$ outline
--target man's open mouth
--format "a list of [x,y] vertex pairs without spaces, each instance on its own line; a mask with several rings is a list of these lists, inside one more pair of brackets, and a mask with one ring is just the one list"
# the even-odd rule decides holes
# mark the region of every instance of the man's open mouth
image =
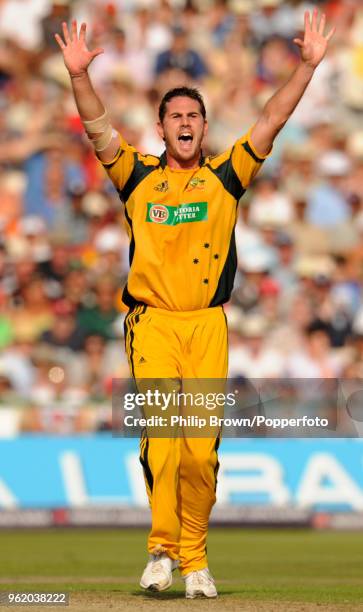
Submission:
[[192,142],[193,140],[193,138],[192,134],[188,133],[182,133],[178,136],[178,140],[181,142]]

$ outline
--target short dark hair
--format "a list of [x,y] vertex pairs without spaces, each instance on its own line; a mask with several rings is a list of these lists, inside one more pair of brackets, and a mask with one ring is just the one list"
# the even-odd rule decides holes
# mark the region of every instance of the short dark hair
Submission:
[[172,99],[176,97],[188,97],[198,102],[200,106],[201,113],[204,119],[206,119],[206,110],[203,98],[200,92],[195,88],[190,88],[186,86],[182,86],[170,90],[166,92],[161,101],[159,107],[159,119],[161,124],[166,114],[166,106],[168,102]]

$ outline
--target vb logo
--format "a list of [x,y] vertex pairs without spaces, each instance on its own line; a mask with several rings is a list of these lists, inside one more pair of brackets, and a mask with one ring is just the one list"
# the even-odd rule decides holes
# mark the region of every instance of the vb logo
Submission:
[[169,217],[169,213],[168,208],[162,205],[153,205],[149,210],[149,214],[150,220],[154,222],[155,223],[166,223]]

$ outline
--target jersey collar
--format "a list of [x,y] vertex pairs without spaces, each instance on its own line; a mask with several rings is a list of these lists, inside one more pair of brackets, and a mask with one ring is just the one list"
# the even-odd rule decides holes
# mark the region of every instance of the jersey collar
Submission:
[[[160,167],[164,170],[167,165],[167,161],[166,152],[165,150],[160,157],[159,160],[159,167]],[[199,163],[199,167],[203,166],[205,162],[205,156],[204,158],[203,153],[201,150],[201,153]]]

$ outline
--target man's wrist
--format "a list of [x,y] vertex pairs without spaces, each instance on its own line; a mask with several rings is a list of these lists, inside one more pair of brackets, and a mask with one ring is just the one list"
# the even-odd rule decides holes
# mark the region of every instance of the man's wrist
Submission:
[[298,73],[300,74],[304,81],[309,82],[313,76],[316,66],[313,66],[307,62],[303,60],[302,59],[298,67]]
[[311,77],[314,73],[315,70],[317,66],[311,64],[307,61],[303,60],[302,59],[300,65],[307,75]]
[[86,76],[88,76],[87,70],[77,73],[73,73],[69,72],[69,75],[71,79],[77,79],[82,78]]

